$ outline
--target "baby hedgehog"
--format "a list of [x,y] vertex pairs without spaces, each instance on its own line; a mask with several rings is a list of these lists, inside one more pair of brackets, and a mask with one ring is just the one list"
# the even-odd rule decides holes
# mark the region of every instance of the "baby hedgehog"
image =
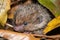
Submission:
[[15,12],[14,13],[14,20],[13,18],[14,24],[14,28],[12,28],[16,31],[21,32],[29,32],[37,34],[42,34],[44,32],[42,32],[48,23],[48,22],[52,20],[53,17],[54,19],[54,16],[51,16],[54,14],[51,14],[51,12],[43,6],[40,4],[39,4],[37,0],[21,0],[21,2],[18,6]]

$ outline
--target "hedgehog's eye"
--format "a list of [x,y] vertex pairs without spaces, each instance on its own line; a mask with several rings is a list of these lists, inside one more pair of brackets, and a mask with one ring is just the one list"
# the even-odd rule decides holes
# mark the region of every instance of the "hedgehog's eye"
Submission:
[[27,22],[23,22],[24,25],[27,25],[29,23]]

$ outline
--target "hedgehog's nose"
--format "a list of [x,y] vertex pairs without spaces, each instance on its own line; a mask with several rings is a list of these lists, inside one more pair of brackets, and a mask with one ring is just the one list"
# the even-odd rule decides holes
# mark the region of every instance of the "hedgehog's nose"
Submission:
[[25,22],[22,24],[26,25],[29,23]]

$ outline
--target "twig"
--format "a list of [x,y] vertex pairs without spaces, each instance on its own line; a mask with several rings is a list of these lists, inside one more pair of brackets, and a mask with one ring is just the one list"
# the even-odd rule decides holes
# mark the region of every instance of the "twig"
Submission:
[[60,35],[56,35],[50,36],[44,35],[40,35],[32,34],[35,36],[42,38],[42,37],[54,39],[56,38],[60,38]]
[[12,27],[12,28],[14,27],[10,24],[6,23],[6,26]]

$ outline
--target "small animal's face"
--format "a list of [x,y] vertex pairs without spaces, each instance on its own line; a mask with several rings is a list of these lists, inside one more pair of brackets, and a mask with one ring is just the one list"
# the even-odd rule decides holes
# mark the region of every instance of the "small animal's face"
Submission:
[[[28,25],[29,24],[35,24],[37,22],[35,22],[37,19],[38,14],[39,14],[37,10],[34,8],[37,8],[35,4],[30,5],[32,4],[28,4],[26,5],[20,5],[15,12],[14,16],[14,20],[16,21],[14,21],[16,25],[14,26],[16,26],[15,29],[19,29],[21,26],[22,31],[23,29],[22,28],[26,27],[26,23]],[[23,27],[20,25],[25,25]],[[31,26],[32,26],[33,25],[31,25]],[[30,27],[30,26],[29,25],[29,27]],[[21,30],[20,29],[20,31],[21,31]]]
[[[30,27],[30,26],[34,26],[32,24],[33,22],[36,21],[36,17],[38,16],[36,15],[37,13],[32,13],[32,14],[29,14],[29,13],[23,14],[23,13],[20,13],[20,12],[16,14],[15,23],[16,25],[15,25],[16,27],[14,27],[14,28],[16,31],[22,31],[22,30],[24,31],[25,29],[24,28],[27,26],[28,27],[29,26]],[[29,25],[28,24],[29,24]],[[31,24],[31,25],[30,25]]]

